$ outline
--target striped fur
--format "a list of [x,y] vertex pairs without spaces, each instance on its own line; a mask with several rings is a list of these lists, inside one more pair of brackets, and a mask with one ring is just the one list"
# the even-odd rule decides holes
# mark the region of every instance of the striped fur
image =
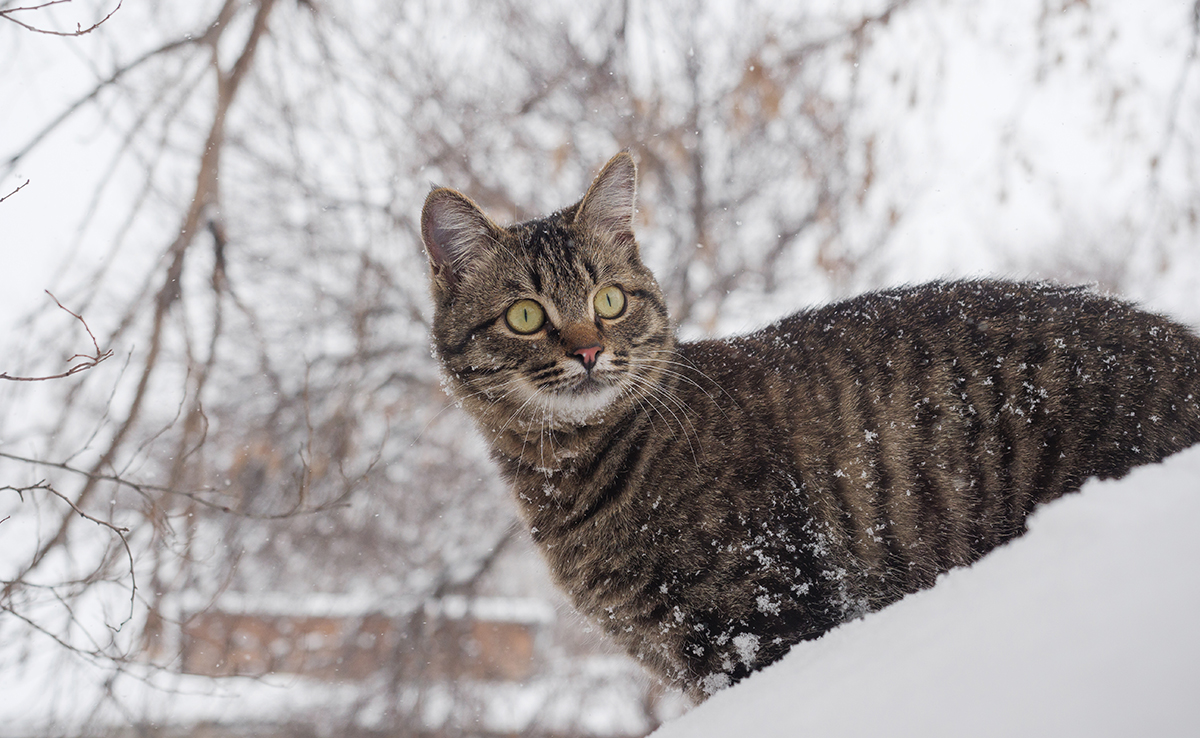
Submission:
[[[458,192],[435,190],[427,200],[423,222],[436,306],[434,340],[453,394],[478,422],[556,579],[576,604],[653,672],[699,699],[783,655],[792,645],[932,584],[939,573],[973,561],[1021,532],[1036,505],[1076,489],[1090,476],[1115,477],[1200,441],[1200,338],[1181,325],[1080,288],[995,281],[942,282],[874,293],[792,316],[746,337],[677,344],[659,287],[640,261],[632,232],[633,162],[621,154],[608,164],[581,203],[536,221],[501,229]],[[547,325],[535,335],[517,335],[505,325],[504,310],[522,298],[545,306]],[[598,289],[618,284],[629,301],[620,317],[604,320],[588,304]],[[602,345],[595,367],[587,372],[575,348],[583,336]]]

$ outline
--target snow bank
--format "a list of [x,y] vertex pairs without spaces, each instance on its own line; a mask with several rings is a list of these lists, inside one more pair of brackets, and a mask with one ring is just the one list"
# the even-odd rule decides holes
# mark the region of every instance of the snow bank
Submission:
[[1191,736],[1200,734],[1200,541],[1195,529],[1200,517],[1200,446],[1158,464],[1138,469],[1121,481],[1090,481],[1079,494],[1057,501],[1032,516],[1029,533],[971,567],[950,572],[933,589],[918,593],[883,611],[839,628],[816,641],[798,646],[784,659],[654,732],[654,738],[842,736]]

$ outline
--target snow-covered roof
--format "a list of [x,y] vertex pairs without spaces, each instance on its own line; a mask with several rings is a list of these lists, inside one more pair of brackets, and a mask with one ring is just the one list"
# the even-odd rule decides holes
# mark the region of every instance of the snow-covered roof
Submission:
[[[253,593],[226,591],[212,599],[195,592],[185,592],[173,603],[181,614],[212,610],[233,614],[251,614],[267,616],[324,617],[359,617],[370,614],[401,615],[414,610],[411,602],[398,600],[391,606],[382,607],[378,595],[370,592],[328,593],[298,593],[266,591]],[[470,617],[478,620],[536,624],[551,623],[555,617],[555,606],[542,598],[496,596],[474,597],[452,595],[423,603],[425,615],[457,619]]]

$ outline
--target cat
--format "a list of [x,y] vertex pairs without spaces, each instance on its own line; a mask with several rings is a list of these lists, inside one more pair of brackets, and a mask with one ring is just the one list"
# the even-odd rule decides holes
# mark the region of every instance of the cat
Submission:
[[552,574],[574,603],[652,672],[699,700],[783,656],[793,645],[933,584],[938,574],[976,559],[1023,532],[1035,506],[1078,488],[1088,477],[1116,477],[1200,441],[1200,337],[1181,325],[1084,288],[990,280],[948,281],[881,291],[798,313],[744,337],[679,343],[661,289],[640,258],[634,230],[636,167],[630,154],[621,152],[604,167],[580,202],[546,217],[501,228],[464,195],[441,187],[429,192],[420,221],[434,300],[433,339],[449,390],[484,435]]

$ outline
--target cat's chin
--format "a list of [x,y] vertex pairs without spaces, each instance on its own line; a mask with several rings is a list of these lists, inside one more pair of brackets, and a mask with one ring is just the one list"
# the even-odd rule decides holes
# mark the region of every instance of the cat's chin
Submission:
[[568,390],[553,392],[543,392],[535,397],[534,402],[542,412],[547,414],[546,420],[552,425],[568,424],[573,425],[584,425],[602,420],[605,414],[622,393],[620,387],[600,382],[589,377]]

